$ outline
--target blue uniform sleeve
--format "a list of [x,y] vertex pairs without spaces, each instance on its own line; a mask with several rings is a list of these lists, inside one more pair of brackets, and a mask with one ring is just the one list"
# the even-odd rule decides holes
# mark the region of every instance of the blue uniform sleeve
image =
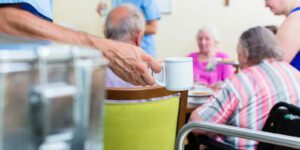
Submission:
[[20,4],[21,8],[33,14],[42,18],[43,19],[50,21],[52,21],[53,17],[53,0],[2,0],[0,1],[0,5],[3,4]]
[[156,0],[143,0],[143,2],[141,8],[145,17],[146,21],[157,20],[161,19],[159,18],[161,17],[159,8],[157,3]]

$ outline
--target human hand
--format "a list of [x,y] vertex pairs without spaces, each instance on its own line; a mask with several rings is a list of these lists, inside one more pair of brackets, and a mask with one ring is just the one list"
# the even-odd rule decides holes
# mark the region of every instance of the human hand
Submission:
[[96,10],[98,14],[102,17],[106,15],[106,12],[108,8],[106,3],[104,3],[100,2],[98,5]]
[[107,40],[105,45],[110,45],[110,47],[107,47],[103,49],[103,44],[99,45],[99,49],[102,49],[102,51],[105,57],[110,60],[109,66],[114,73],[124,80],[133,84],[134,85],[140,85],[144,86],[149,85],[153,85],[155,82],[153,78],[148,69],[149,68],[153,70],[153,71],[157,73],[161,71],[161,63],[153,58],[149,55],[147,54],[140,48],[132,45],[114,41]]

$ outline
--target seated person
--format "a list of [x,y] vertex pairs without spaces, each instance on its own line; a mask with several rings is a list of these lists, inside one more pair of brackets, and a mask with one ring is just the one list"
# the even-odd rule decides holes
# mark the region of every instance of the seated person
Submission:
[[217,59],[229,58],[230,57],[226,54],[220,51],[218,47],[218,41],[219,43],[218,35],[216,30],[211,28],[203,28],[201,29],[200,29],[197,35],[197,42],[199,50],[198,52],[194,52],[189,54],[188,56],[193,58],[194,75],[194,79],[196,83],[204,84],[209,86],[212,85],[216,84],[223,81],[227,78],[233,74],[233,69],[231,65],[226,64],[218,63]]
[[[144,31],[145,25],[145,20],[140,10],[133,5],[129,4],[122,4],[110,11],[106,19],[105,26],[104,34],[106,38],[131,44],[137,46],[141,46],[141,43]],[[117,76],[109,69],[107,69],[106,76],[106,85],[109,87],[133,87],[133,85],[121,79]]]
[[[190,121],[208,122],[229,125],[256,130],[262,130],[264,124],[268,116],[270,109],[278,102],[282,101],[299,106],[300,104],[300,73],[288,63],[281,61],[282,55],[277,43],[276,42],[274,34],[269,30],[263,27],[255,27],[246,31],[241,35],[237,49],[239,63],[242,70],[237,74],[226,80],[220,89],[213,94],[206,103],[191,113]],[[232,137],[215,137],[217,141],[229,144],[237,149],[255,149],[257,144],[255,141]],[[193,133],[196,134],[208,134],[198,130]]]

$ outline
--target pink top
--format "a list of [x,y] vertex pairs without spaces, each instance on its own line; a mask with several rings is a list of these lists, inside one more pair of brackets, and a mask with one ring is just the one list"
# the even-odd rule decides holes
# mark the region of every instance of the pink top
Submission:
[[[199,53],[197,52],[193,52],[188,55],[188,57],[192,57],[193,59],[194,78],[195,81],[199,83],[206,84],[208,85],[213,84],[219,81],[223,81],[227,78],[231,76],[233,73],[232,67],[231,65],[219,63],[217,62],[215,69],[211,70],[206,70],[208,62],[200,62],[199,57]],[[228,58],[230,57],[226,54],[221,52],[217,52],[215,57],[218,58]]]

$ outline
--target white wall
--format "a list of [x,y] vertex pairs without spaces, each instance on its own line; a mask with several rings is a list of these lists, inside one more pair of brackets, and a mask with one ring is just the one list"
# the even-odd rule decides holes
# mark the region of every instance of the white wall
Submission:
[[213,26],[217,28],[221,36],[221,41],[220,45],[223,50],[236,58],[236,54],[235,51],[237,42],[240,35],[246,29],[259,25],[267,25],[271,24],[280,25],[284,17],[275,17],[268,9],[264,7],[264,0],[230,0],[230,5],[226,7],[223,0],[174,0],[173,13],[169,16],[167,15],[163,16],[159,24],[159,29],[158,36],[156,37],[158,44],[158,53],[159,57],[178,56],[182,56],[192,51],[197,51],[197,48],[195,38],[198,29],[203,26]]
[[[221,41],[220,45],[224,50],[235,58],[236,58],[235,50],[239,35],[246,29],[259,25],[269,25],[271,24],[280,25],[284,17],[275,17],[268,9],[264,7],[264,0],[230,0],[230,6],[226,7],[223,0],[173,0],[173,10],[171,15],[163,15],[159,23],[159,29],[156,38],[158,49],[158,57],[161,58],[173,56],[183,56],[192,51],[196,51],[197,49],[195,41],[195,35],[199,28],[203,26],[214,26],[219,30],[221,37]],[[55,22],[66,22],[75,26],[79,29],[93,34],[102,36],[101,32],[103,23],[103,19],[98,16],[95,11],[97,3],[101,0],[55,0],[54,11]]]
[[102,36],[103,18],[101,19],[97,13],[96,12],[96,7],[98,3],[101,0],[54,0],[54,21],[57,23],[61,23],[67,26],[70,26],[79,30],[87,32],[95,35]]

